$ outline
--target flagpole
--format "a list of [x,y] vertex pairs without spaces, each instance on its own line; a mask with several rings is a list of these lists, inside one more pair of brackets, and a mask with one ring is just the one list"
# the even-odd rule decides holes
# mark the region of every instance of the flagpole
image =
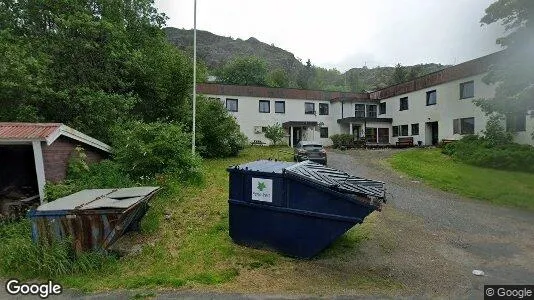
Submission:
[[193,42],[193,107],[192,130],[192,153],[195,154],[195,148],[196,140],[195,142],[196,128],[196,61],[197,57],[196,50],[197,50],[196,43],[196,18],[197,2],[198,1],[194,0],[194,19]]

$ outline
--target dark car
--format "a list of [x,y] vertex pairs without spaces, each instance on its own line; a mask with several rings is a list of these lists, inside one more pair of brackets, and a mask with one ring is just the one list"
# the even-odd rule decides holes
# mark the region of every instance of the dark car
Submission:
[[325,150],[323,146],[316,142],[304,141],[300,141],[296,146],[294,150],[294,160],[298,162],[306,160],[310,160],[316,162],[326,165],[327,163],[327,155]]

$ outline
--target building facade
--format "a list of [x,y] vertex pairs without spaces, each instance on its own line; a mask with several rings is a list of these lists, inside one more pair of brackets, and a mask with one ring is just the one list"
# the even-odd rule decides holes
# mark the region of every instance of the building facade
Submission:
[[[214,100],[221,101],[236,119],[242,131],[250,141],[270,142],[264,136],[265,127],[278,123],[286,130],[286,142],[292,146],[302,140],[315,140],[327,146],[332,144],[330,135],[343,133],[352,134],[355,139],[363,140],[370,145],[381,145],[394,144],[402,137],[411,137],[416,145],[432,145],[444,140],[456,140],[467,134],[483,134],[488,118],[474,101],[483,98],[492,98],[495,92],[495,86],[484,83],[483,78],[491,64],[501,56],[503,52],[498,52],[426,75],[410,81],[369,93],[349,93],[213,84],[200,84],[197,91]],[[509,131],[514,132],[514,140],[519,143],[534,145],[534,142],[530,135],[534,130],[534,111],[508,118],[504,124]]]

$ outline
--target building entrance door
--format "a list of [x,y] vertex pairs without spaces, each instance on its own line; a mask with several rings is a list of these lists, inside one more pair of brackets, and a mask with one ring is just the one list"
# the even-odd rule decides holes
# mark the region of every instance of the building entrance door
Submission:
[[293,146],[296,146],[302,139],[302,128],[300,127],[293,127]]

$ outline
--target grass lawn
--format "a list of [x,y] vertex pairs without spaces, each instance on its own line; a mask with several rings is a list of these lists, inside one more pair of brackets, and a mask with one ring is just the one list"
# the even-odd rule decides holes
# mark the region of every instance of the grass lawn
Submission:
[[462,195],[491,202],[497,204],[534,210],[534,174],[498,170],[473,166],[457,161],[441,153],[439,149],[415,149],[398,153],[391,157],[389,161],[392,167],[413,177],[418,178],[435,187]]
[[304,261],[288,258],[272,252],[238,246],[231,241],[228,234],[228,175],[225,169],[229,166],[254,160],[271,158],[291,161],[293,152],[288,148],[253,147],[245,149],[237,158],[205,160],[203,166],[204,182],[200,184],[177,184],[157,195],[152,201],[152,207],[142,223],[144,231],[135,238],[144,246],[142,252],[110,263],[97,272],[64,276],[55,279],[66,286],[86,291],[99,291],[115,289],[144,289],[175,288],[210,289],[239,292],[258,292],[313,293],[322,294],[337,290],[355,289],[361,291],[389,291],[398,289],[399,285],[389,278],[382,277],[374,270],[355,270],[350,261],[355,255],[361,242],[367,240],[373,227],[373,215],[365,223],[351,230],[336,242],[334,246],[314,260]]

